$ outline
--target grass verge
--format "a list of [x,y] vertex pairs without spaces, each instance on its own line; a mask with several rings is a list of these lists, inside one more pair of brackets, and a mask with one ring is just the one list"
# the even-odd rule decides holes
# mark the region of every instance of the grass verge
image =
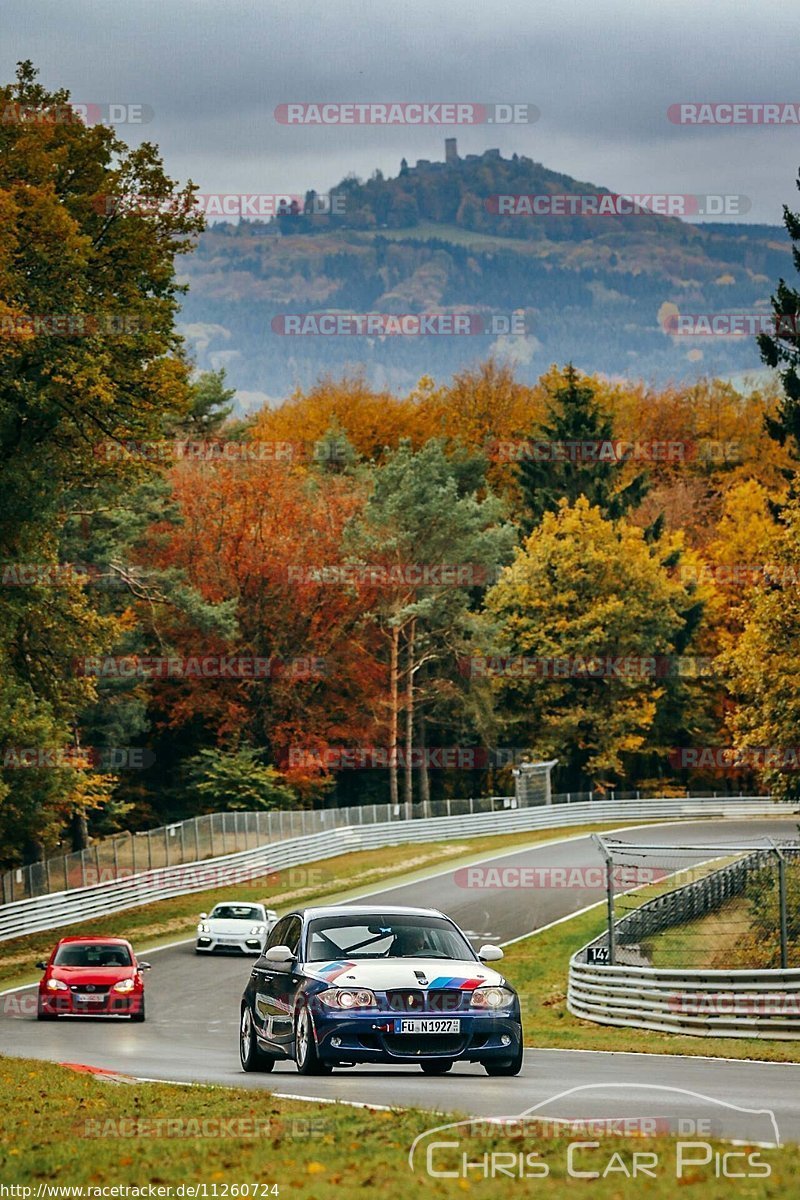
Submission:
[[[242,1197],[258,1200],[320,1200],[357,1195],[380,1195],[383,1200],[404,1200],[422,1188],[436,1199],[469,1196],[495,1199],[508,1184],[508,1175],[486,1178],[474,1167],[465,1178],[439,1178],[426,1174],[424,1144],[416,1172],[409,1169],[408,1152],[414,1138],[449,1119],[416,1110],[391,1112],[281,1100],[262,1090],[130,1083],[116,1086],[52,1064],[2,1058],[0,1065],[6,1115],[0,1126],[0,1176],[6,1185],[31,1188],[20,1200],[36,1197],[39,1185],[82,1187],[87,1200],[108,1186],[139,1188],[185,1188],[157,1193],[163,1196]],[[463,1150],[469,1162],[480,1162],[486,1152],[506,1150],[505,1166],[537,1151],[549,1174],[523,1181],[519,1195],[561,1196],[571,1183],[585,1193],[588,1182],[593,1200],[634,1200],[642,1195],[642,1178],[627,1178],[619,1163],[631,1170],[634,1152],[657,1154],[656,1177],[646,1179],[647,1196],[659,1200],[675,1196],[680,1184],[700,1185],[707,1200],[731,1196],[731,1180],[718,1177],[715,1159],[676,1178],[677,1143],[669,1138],[597,1138],[598,1150],[582,1150],[575,1169],[602,1171],[610,1161],[614,1164],[606,1178],[574,1180],[567,1176],[567,1139],[525,1140],[482,1129],[445,1158],[431,1160],[435,1170],[459,1168]],[[796,1173],[797,1147],[754,1151],[769,1167],[770,1177],[746,1179],[741,1194],[755,1199],[791,1194]]]

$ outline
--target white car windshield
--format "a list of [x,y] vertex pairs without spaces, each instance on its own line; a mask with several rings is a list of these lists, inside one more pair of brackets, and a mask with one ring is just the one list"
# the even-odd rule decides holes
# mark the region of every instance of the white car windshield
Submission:
[[475,960],[475,954],[462,934],[444,918],[431,916],[393,916],[378,914],[371,915],[319,917],[309,921],[307,940],[307,962],[328,961],[341,958],[356,960],[405,958]]
[[210,919],[229,920],[239,920],[255,922],[263,922],[265,919],[263,910],[256,906],[226,904],[215,906],[210,915]]

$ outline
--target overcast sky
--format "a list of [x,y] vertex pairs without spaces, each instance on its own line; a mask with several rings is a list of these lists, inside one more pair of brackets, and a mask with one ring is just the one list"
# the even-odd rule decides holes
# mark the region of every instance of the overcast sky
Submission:
[[[153,140],[160,145],[168,170],[177,179],[193,178],[204,192],[290,192],[329,188],[350,171],[367,178],[376,167],[395,175],[401,158],[443,158],[443,137],[455,134],[462,155],[497,145],[505,156],[522,152],[558,171],[620,191],[746,195],[753,205],[746,219],[779,223],[782,203],[800,206],[795,184],[800,158],[800,126],[688,128],[669,123],[666,112],[673,102],[730,101],[800,103],[797,64],[800,6],[765,5],[758,0],[572,0],[560,9],[549,0],[435,0],[369,4],[366,0],[280,0],[0,0],[0,52],[3,80],[11,79],[17,59],[32,58],[48,87],[67,86],[77,102],[148,104],[155,116],[145,127],[120,126],[126,141]],[[542,113],[537,123],[504,127],[297,127],[278,124],[273,111],[282,102],[385,100],[533,103]]]

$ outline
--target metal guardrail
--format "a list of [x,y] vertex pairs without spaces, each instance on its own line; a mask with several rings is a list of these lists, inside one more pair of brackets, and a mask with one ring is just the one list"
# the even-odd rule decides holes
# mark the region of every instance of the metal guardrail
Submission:
[[574,955],[570,963],[567,1007],[574,1016],[605,1025],[633,1027],[671,1033],[719,1037],[747,1037],[793,1040],[800,1040],[800,969],[771,969],[726,971],[680,970],[586,964],[578,961],[579,955]]
[[[618,954],[613,965],[587,961],[591,949],[608,946],[607,932],[577,951],[570,960],[567,1007],[574,1016],[605,1025],[624,1026],[697,1036],[750,1037],[800,1041],[800,969],[700,969],[658,968],[624,963],[625,951],[662,931],[707,915],[744,892],[751,874],[764,868],[775,856],[776,850],[757,850],[695,881],[653,898],[617,922],[613,932]],[[779,853],[790,859],[800,854],[799,848],[782,846]]]
[[[304,835],[350,826],[406,819],[404,806],[385,803],[326,809],[317,809],[223,812],[208,814],[137,833],[128,832],[93,841],[88,848],[16,867],[0,874],[0,905],[117,879],[122,872],[137,873],[205,860]],[[488,796],[465,799],[449,798],[412,806],[412,819],[473,814],[530,806],[526,797]],[[549,802],[556,804],[646,799],[638,792],[612,792],[605,796],[595,792],[554,794]]]
[[590,823],[644,821],[668,818],[705,819],[710,817],[774,815],[793,808],[762,798],[724,799],[672,798],[668,799],[600,801],[526,808],[511,808],[490,813],[355,825],[282,841],[214,859],[125,875],[90,886],[15,902],[0,907],[0,941],[111,914],[162,899],[250,881],[289,868],[355,851],[406,843],[455,839],[459,837],[565,827]]

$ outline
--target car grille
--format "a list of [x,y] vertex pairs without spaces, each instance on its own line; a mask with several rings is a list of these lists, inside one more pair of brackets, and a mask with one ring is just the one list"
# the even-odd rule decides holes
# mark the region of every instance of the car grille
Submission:
[[110,985],[106,984],[88,984],[84,985],[78,983],[70,985],[70,991],[74,993],[99,994],[107,994],[110,989]]
[[457,1054],[465,1043],[462,1035],[422,1035],[418,1037],[411,1035],[385,1035],[384,1040],[387,1049],[393,1054],[409,1056],[429,1056]]
[[469,994],[456,989],[435,989],[426,992],[420,989],[409,988],[390,990],[386,992],[388,1008],[394,1012],[424,1012],[447,1013],[458,1011],[467,1006]]

